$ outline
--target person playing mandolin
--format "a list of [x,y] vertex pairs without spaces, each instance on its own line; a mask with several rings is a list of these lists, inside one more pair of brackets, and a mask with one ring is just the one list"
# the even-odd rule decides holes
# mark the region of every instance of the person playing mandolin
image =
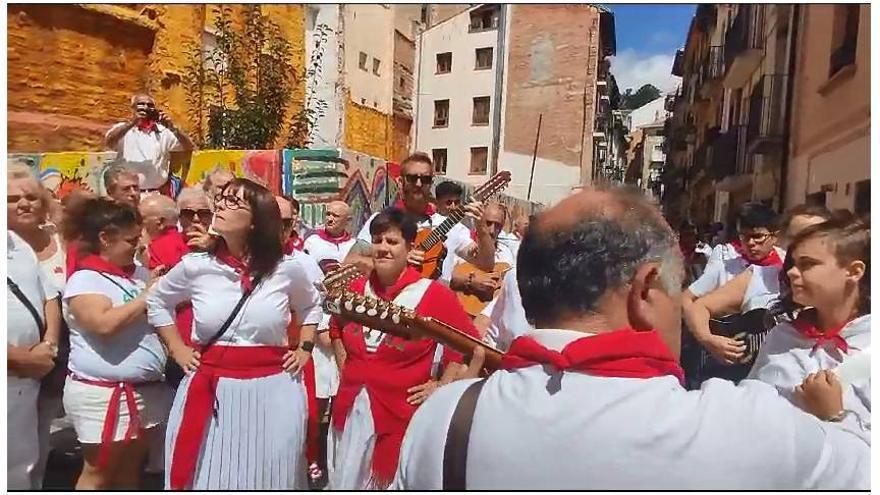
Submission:
[[[400,445],[410,419],[420,405],[442,384],[452,381],[461,371],[462,355],[427,338],[409,341],[332,316],[330,322],[330,334],[341,375],[336,397],[332,404],[332,422],[328,445],[329,490],[384,489],[389,485],[396,469]],[[394,303],[424,317],[431,317],[474,337],[478,332],[452,292],[444,284],[422,277],[408,262],[417,230],[415,219],[400,209],[391,208],[374,217],[369,225],[374,263],[368,278],[361,277],[351,282],[349,288],[352,292]],[[433,373],[437,355],[442,372]]]
[[[445,219],[431,202],[431,187],[434,176],[433,162],[429,156],[418,151],[402,161],[399,187],[404,199],[393,205],[418,219],[418,226],[420,230],[430,231],[437,228]],[[476,222],[477,228],[476,241],[472,240],[468,228],[458,222],[446,235],[442,243],[446,252],[456,255],[486,270],[491,270],[494,263],[494,241],[491,236],[490,229],[481,222]],[[356,264],[365,274],[372,270],[372,250],[370,228],[372,223],[378,214],[373,214],[364,225],[357,237],[357,241],[346,258],[345,264]],[[414,244],[413,248],[408,254],[407,263],[420,268],[426,260],[426,253]],[[478,201],[472,201],[463,207],[467,217],[473,221],[481,218],[483,214],[482,203]],[[442,266],[443,256],[430,262]]]

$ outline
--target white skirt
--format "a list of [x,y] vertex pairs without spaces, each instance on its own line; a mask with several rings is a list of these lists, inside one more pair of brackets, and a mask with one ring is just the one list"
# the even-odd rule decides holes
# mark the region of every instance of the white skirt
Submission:
[[319,399],[328,399],[335,396],[337,392],[339,384],[339,371],[331,351],[318,346],[316,346],[312,356],[314,361],[316,389],[316,397]]
[[351,410],[347,416],[344,429],[340,432],[331,426],[327,442],[328,490],[370,490],[376,488],[372,478],[372,460],[376,437],[369,399],[366,389],[362,388],[355,400]]
[[35,488],[32,478],[39,459],[38,413],[37,404],[40,385],[37,380],[7,375],[7,490],[31,490]]
[[[194,473],[192,490],[307,490],[307,466],[304,453],[306,422],[306,392],[299,375],[292,377],[289,373],[283,372],[269,377],[250,379],[220,378],[216,390],[217,416],[211,415]],[[174,447],[181,424],[184,406],[192,374],[188,374],[180,383],[168,420],[165,449],[165,488],[170,489],[170,478]]]
[[[64,388],[63,401],[64,409],[76,432],[79,442],[86,444],[100,444],[106,415],[114,389],[85,383],[74,380],[68,376]],[[141,429],[150,429],[162,423],[167,419],[173,392],[164,382],[154,382],[147,384],[135,386],[135,396]],[[113,441],[123,441],[128,428],[130,415],[124,392],[119,397],[119,413]]]

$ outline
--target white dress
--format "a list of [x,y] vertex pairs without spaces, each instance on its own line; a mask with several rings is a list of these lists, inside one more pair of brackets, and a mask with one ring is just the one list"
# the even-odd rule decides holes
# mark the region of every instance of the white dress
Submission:
[[[249,379],[220,378],[215,392],[217,413],[210,421],[200,447],[191,490],[264,490],[303,489],[307,487],[304,448],[307,409],[305,389],[300,374],[296,376],[280,371],[274,375]],[[250,347],[286,347],[291,310],[295,312],[301,324],[317,324],[321,319],[320,296],[313,284],[316,267],[313,261],[303,254],[297,253],[283,258],[274,271],[259,284],[216,346]],[[148,300],[149,321],[157,328],[174,324],[175,309],[179,303],[188,300],[192,302],[194,316],[192,334],[194,343],[204,344],[218,331],[242,295],[239,274],[206,252],[186,255],[155,287]],[[166,440],[166,488],[170,487],[170,477],[176,440],[181,427],[188,389],[194,375],[189,373],[180,383],[169,418]]]
[[[472,490],[685,490],[868,489],[870,480],[870,446],[858,437],[803,413],[778,396],[772,386],[746,379],[739,387],[718,378],[707,381],[700,390],[686,391],[673,376],[643,379],[599,377],[576,372],[549,373],[541,364],[510,371],[497,371],[488,378],[479,397],[470,434],[467,462],[467,489]],[[408,490],[442,490],[444,449],[449,423],[460,396],[474,380],[462,380],[438,389],[417,411],[406,432],[393,488]],[[565,344],[585,335],[563,330],[537,330],[528,334],[550,349],[561,350]]]
[[[792,400],[794,389],[801,384],[808,375],[824,369],[832,369],[861,352],[869,349],[871,339],[870,314],[856,319],[846,325],[841,331],[840,335],[847,343],[849,349],[846,354],[831,344],[820,345],[814,349],[817,341],[803,337],[791,323],[786,322],[776,326],[766,338],[748,378],[765,382],[775,387],[782,396]],[[870,376],[864,376],[844,385],[844,409],[850,412],[839,425],[844,428],[854,432],[870,443],[871,403]]]

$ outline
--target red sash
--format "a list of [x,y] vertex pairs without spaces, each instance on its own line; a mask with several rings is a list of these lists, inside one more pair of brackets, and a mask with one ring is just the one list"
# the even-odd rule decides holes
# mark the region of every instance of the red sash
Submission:
[[580,338],[566,345],[561,352],[549,349],[527,335],[516,338],[502,360],[502,368],[509,370],[527,367],[537,364],[546,364],[563,371],[574,371],[596,376],[610,377],[649,378],[670,375],[675,376],[682,384],[684,379],[683,370],[656,331],[636,331],[630,328],[623,329]]
[[220,378],[252,379],[271,376],[282,372],[283,355],[289,350],[284,347],[254,346],[224,346],[216,345],[211,347],[201,356],[201,363],[191,380],[187,393],[177,438],[173,450],[171,464],[170,481],[172,490],[184,490],[190,488],[211,415],[215,391]]
[[815,352],[820,347],[827,343],[830,343],[845,354],[848,353],[848,343],[840,334],[843,329],[850,321],[848,321],[834,328],[824,331],[819,330],[811,320],[811,318],[805,312],[801,312],[793,323],[794,328],[807,340],[816,340],[811,352]]

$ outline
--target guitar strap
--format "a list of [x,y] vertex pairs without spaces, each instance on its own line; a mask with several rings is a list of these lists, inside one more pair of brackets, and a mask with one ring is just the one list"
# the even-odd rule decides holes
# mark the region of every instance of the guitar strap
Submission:
[[448,428],[443,459],[443,491],[463,491],[467,489],[467,459],[470,435],[475,411],[480,393],[487,379],[482,379],[470,384],[458,401]]

